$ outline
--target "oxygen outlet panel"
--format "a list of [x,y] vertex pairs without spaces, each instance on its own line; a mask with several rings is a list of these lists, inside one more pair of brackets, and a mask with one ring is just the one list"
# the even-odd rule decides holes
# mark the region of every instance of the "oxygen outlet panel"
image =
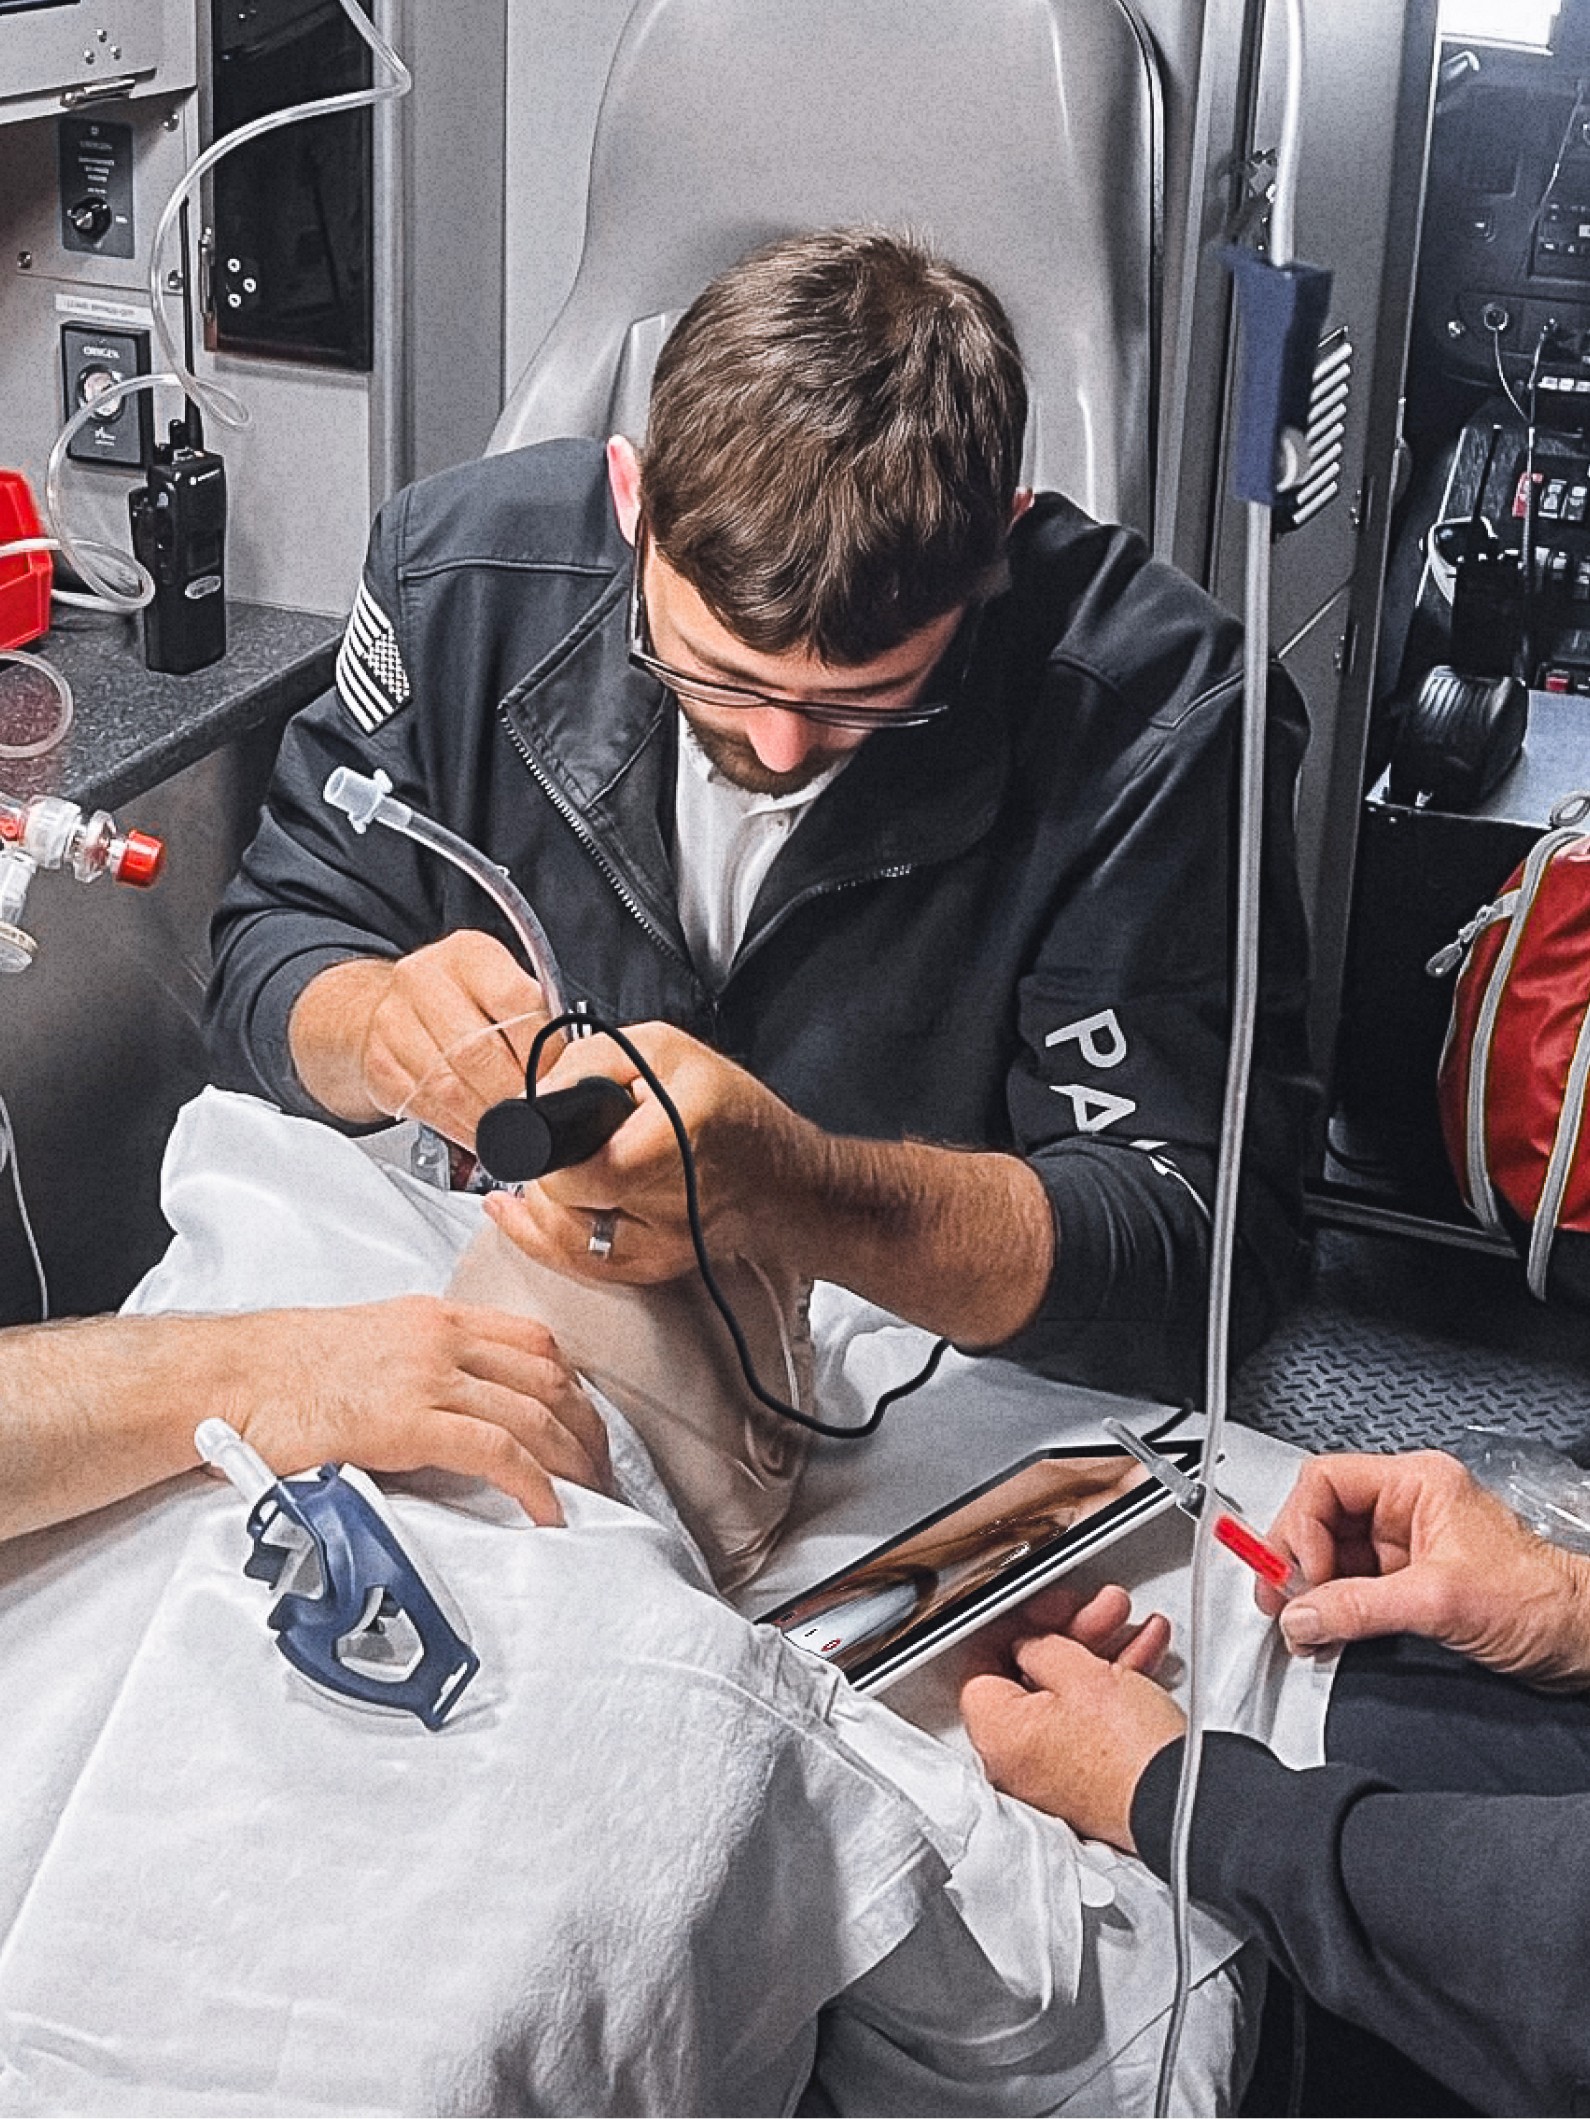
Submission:
[[[68,419],[115,384],[150,370],[150,336],[147,330],[106,328],[68,323],[61,326],[63,417]],[[150,462],[153,432],[149,390],[110,403],[103,418],[90,419],[69,444],[67,454],[73,461],[139,468]]]

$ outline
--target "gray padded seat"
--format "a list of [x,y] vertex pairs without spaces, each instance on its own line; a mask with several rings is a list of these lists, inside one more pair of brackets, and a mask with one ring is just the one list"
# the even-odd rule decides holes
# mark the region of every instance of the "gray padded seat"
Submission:
[[496,452],[557,435],[642,434],[652,366],[669,327],[709,278],[764,240],[801,229],[868,222],[910,231],[989,282],[1008,307],[1027,360],[1034,409],[1026,446],[1029,478],[1065,490],[1094,514],[1151,529],[1160,115],[1155,56],[1123,0],[638,0],[613,62],[595,132],[583,254],[569,299],[512,391],[489,445]]

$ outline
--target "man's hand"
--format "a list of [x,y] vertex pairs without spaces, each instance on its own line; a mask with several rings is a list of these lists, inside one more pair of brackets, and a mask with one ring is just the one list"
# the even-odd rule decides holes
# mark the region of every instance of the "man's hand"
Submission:
[[995,1786],[1071,1824],[1078,1833],[1135,1853],[1130,1826],[1131,1802],[1142,1772],[1155,1753],[1184,1733],[1183,1713],[1151,1676],[1169,1643],[1169,1622],[1157,1615],[1134,1627],[1126,1591],[1109,1585],[1079,1607],[1075,1593],[1061,1588],[1039,1596],[1007,1622],[980,1635],[985,1666],[964,1683],[960,1704],[967,1729]]
[[[1016,1156],[835,1136],[803,1118],[751,1075],[676,1027],[652,1022],[627,1031],[678,1107],[694,1150],[709,1256],[743,1255],[806,1277],[833,1280],[906,1319],[968,1346],[993,1346],[1027,1325],[1049,1283],[1055,1248],[1054,1220],[1040,1178]],[[540,1082],[548,1090],[600,1071],[631,1089],[639,1106],[593,1158],[532,1185],[521,1200],[493,1194],[486,1209],[506,1234],[532,1257],[575,1278],[652,1283],[677,1277],[693,1266],[680,1155],[667,1117],[631,1063],[610,1038],[572,1043]],[[612,1251],[600,1259],[589,1250],[593,1215],[617,1216]]]
[[[189,1404],[227,1417],[279,1475],[345,1459],[375,1473],[435,1468],[485,1479],[516,1500],[539,1525],[558,1525],[564,1520],[550,1479],[555,1475],[601,1492],[613,1490],[605,1427],[546,1328],[533,1320],[431,1298],[415,1297],[356,1307],[259,1313],[220,1320],[183,1320],[200,1329],[194,1339]],[[206,1324],[243,1342],[226,1350],[230,1385],[223,1404],[206,1401],[203,1332]]]
[[[573,1278],[648,1285],[677,1278],[694,1266],[681,1158],[671,1123],[634,1065],[612,1040],[600,1036],[571,1043],[537,1085],[545,1092],[563,1088],[586,1076],[604,1074],[629,1089],[638,1106],[596,1154],[575,1167],[552,1173],[516,1196],[489,1195],[486,1211],[526,1254]],[[710,1255],[727,1257],[743,1250],[766,1260],[782,1250],[781,1232],[758,1222],[769,1207],[793,1206],[799,1165],[819,1152],[822,1136],[748,1073],[676,1027],[653,1022],[625,1032],[662,1080],[682,1119],[694,1150],[702,1215]],[[615,1214],[617,1224],[610,1256],[600,1261],[588,1250],[594,1214]]]
[[1265,1586],[1257,1591],[1261,1607],[1277,1616],[1289,1646],[1299,1652],[1403,1631],[1424,1636],[1545,1689],[1574,1690],[1590,1686],[1590,1563],[1539,1538],[1449,1455],[1426,1452],[1399,1456],[1346,1455],[1317,1458],[1305,1466],[1270,1535],[1314,1586],[1284,1604]]
[[545,1327],[529,1319],[417,1296],[357,1307],[79,1320],[7,1331],[0,1371],[0,1539],[19,1535],[109,1504],[196,1465],[193,1429],[208,1414],[226,1418],[281,1476],[340,1459],[379,1473],[435,1468],[485,1478],[517,1501],[541,1525],[562,1522],[552,1476],[611,1492],[606,1429]]
[[523,1094],[528,1048],[546,1016],[540,988],[501,943],[482,932],[465,929],[393,962],[363,958],[330,967],[309,983],[292,1011],[289,1034],[294,1066],[304,1087],[325,1109],[345,1119],[366,1121],[399,1115],[416,1117],[462,1145],[472,1146],[478,1120],[489,1104]]

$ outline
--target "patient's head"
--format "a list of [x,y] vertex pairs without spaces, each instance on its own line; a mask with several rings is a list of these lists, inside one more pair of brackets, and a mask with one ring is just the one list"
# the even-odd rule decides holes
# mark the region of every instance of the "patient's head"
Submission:
[[653,544],[740,642],[767,655],[800,651],[836,668],[869,663],[983,593],[996,573],[1015,508],[1027,401],[1020,356],[1004,309],[985,286],[902,237],[860,228],[792,237],[757,251],[711,283],[681,319],[657,362],[642,473],[644,515]]

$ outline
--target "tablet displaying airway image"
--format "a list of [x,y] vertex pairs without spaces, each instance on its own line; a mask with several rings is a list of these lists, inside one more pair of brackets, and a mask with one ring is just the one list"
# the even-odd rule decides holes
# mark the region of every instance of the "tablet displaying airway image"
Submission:
[[[1043,1452],[1027,1459],[765,1616],[794,1644],[833,1663],[861,1690],[878,1689],[1015,1604],[1166,1506],[1170,1497],[1133,1457],[1112,1449]],[[1181,1465],[1196,1460],[1196,1446],[1184,1445],[1165,1452]]]

